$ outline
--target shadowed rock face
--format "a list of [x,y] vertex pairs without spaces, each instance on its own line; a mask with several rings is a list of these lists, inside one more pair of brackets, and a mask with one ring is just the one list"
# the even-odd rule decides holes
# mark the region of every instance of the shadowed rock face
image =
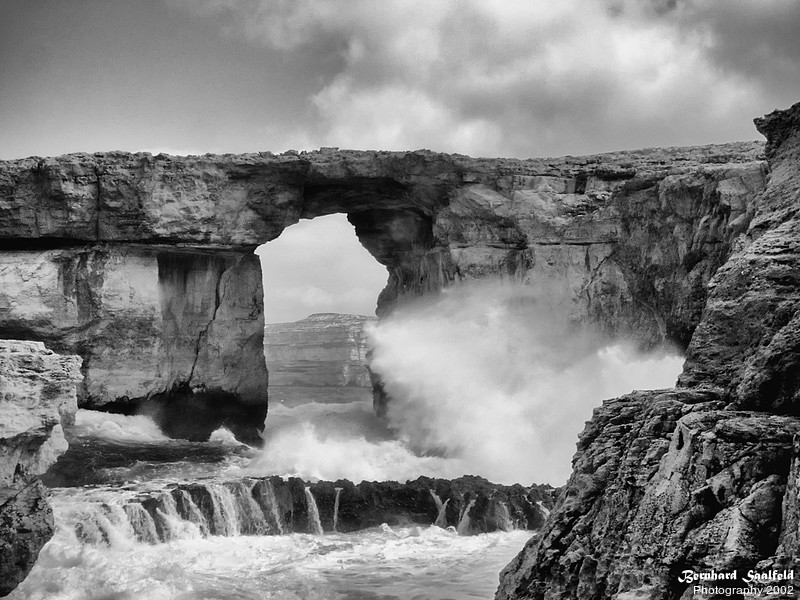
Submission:
[[[548,486],[497,485],[477,477],[463,477],[453,480],[421,478],[404,483],[392,482],[362,482],[356,485],[348,480],[309,482],[296,478],[271,477],[220,482],[201,482],[174,485],[166,489],[141,494],[122,505],[131,529],[140,541],[151,543],[167,542],[174,539],[175,531],[170,525],[176,519],[194,523],[204,535],[270,535],[292,533],[346,533],[384,526],[436,525],[444,528],[451,527],[463,535],[518,529],[534,531],[540,528],[552,504],[554,490]],[[114,533],[108,529],[120,526],[110,521],[101,510],[80,515],[78,523],[91,522],[93,527],[76,527],[77,538],[92,544],[107,543]],[[142,520],[144,511],[150,516]]]
[[0,277],[0,336],[42,340],[58,351],[75,352],[84,358],[80,405],[131,410],[147,398],[165,401],[177,393],[203,394],[214,403],[239,403],[265,414],[267,373],[262,356],[263,311],[260,269],[252,250],[300,219],[338,212],[346,213],[363,245],[390,271],[389,282],[379,298],[378,313],[384,315],[405,298],[435,291],[463,279],[500,276],[550,288],[566,297],[573,319],[593,322],[610,335],[631,337],[647,348],[669,342],[685,347],[700,319],[709,280],[731,253],[733,241],[748,228],[767,173],[760,143],[628,152],[576,158],[525,160],[473,158],[427,152],[362,152],[329,150],[304,154],[258,154],[190,157],[113,153],[0,162],[0,239],[3,249]]
[[[699,572],[738,570],[738,580],[722,582],[721,587],[741,587],[749,570],[788,572],[770,583],[800,585],[798,493],[800,482],[800,327],[800,262],[800,104],[755,121],[766,136],[770,170],[767,187],[752,200],[750,225],[732,244],[733,254],[711,279],[702,318],[691,339],[679,389],[637,393],[603,403],[581,434],[572,474],[538,540],[533,540],[502,573],[497,598],[678,599],[722,597],[696,592],[682,576],[684,570]],[[791,598],[779,590],[760,597]]]
[[61,424],[72,421],[77,410],[76,385],[80,378],[80,359],[76,356],[60,356],[46,349],[42,343],[0,339],[0,597],[9,594],[32,568],[41,548],[53,535],[53,516],[39,477],[67,448]]

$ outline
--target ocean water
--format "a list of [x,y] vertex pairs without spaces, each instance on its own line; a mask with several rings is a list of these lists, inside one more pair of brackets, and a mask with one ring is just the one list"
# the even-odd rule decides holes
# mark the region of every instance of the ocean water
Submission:
[[[271,432],[280,438],[304,428],[315,433],[294,452],[265,462],[266,452],[242,445],[221,429],[206,443],[167,439],[146,416],[131,417],[79,410],[70,451],[44,479],[51,487],[57,534],[43,549],[31,575],[8,597],[13,600],[242,599],[492,599],[500,571],[519,551],[532,533],[520,530],[467,536],[435,526],[379,527],[348,534],[326,531],[319,535],[289,532],[278,516],[269,514],[269,501],[254,511],[249,495],[255,476],[261,473],[327,477],[342,468],[344,444],[354,452],[373,446],[373,453],[350,471],[382,475],[394,459],[404,463],[409,475],[427,460],[443,466],[444,457],[413,457],[372,414],[371,403],[361,390],[352,390],[351,402],[344,402],[341,389],[329,395],[317,390],[314,402],[280,402],[280,392],[273,397]],[[172,492],[181,483],[210,491],[214,509],[205,508],[205,518],[188,495]],[[318,452],[317,442],[334,447],[335,461],[303,461],[303,457]],[[157,498],[156,520],[136,503]]]
[[578,433],[602,400],[636,390],[673,386],[683,360],[675,354],[641,355],[633,345],[575,327],[560,302],[549,302],[525,289],[497,284],[444,293],[421,304],[401,308],[372,331],[372,365],[392,397],[385,423],[374,416],[369,389],[272,389],[262,449],[239,444],[226,429],[216,430],[207,443],[167,439],[149,419],[79,410],[67,453],[43,479],[51,489],[57,531],[27,579],[8,598],[81,600],[184,599],[349,599],[456,600],[493,597],[501,570],[522,548],[532,532],[515,530],[477,535],[458,535],[469,527],[384,526],[348,534],[322,530],[312,491],[306,490],[307,533],[292,533],[277,508],[275,490],[260,477],[295,476],[308,481],[348,479],[354,482],[417,479],[420,475],[450,479],[475,474],[499,484],[565,483]]

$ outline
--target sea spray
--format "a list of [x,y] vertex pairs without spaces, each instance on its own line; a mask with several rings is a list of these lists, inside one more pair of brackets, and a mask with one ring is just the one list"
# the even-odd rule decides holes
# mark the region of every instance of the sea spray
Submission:
[[453,478],[465,474],[464,467],[442,457],[416,455],[377,418],[370,402],[355,402],[335,405],[311,402],[292,408],[279,405],[270,408],[270,414],[265,423],[264,447],[252,462],[241,471],[241,475],[299,477],[307,481],[347,479],[355,482],[391,480],[404,481],[423,475],[445,478]]
[[74,423],[70,429],[71,435],[75,437],[83,437],[108,440],[120,444],[133,444],[162,443],[169,439],[160,429],[153,419],[144,415],[126,415],[83,409],[78,409]]
[[318,508],[314,497],[309,486],[305,486],[304,490],[307,503],[308,516],[309,532],[318,535],[323,535],[324,532],[321,523]]
[[639,389],[673,386],[683,360],[675,356],[639,356],[623,344],[608,339],[575,321],[570,313],[571,303],[530,285],[493,281],[452,286],[439,294],[401,307],[371,330],[372,371],[379,375],[390,398],[387,419],[399,438],[416,454],[442,457],[459,470],[502,483],[538,481],[561,485],[568,475],[577,434],[601,400]]

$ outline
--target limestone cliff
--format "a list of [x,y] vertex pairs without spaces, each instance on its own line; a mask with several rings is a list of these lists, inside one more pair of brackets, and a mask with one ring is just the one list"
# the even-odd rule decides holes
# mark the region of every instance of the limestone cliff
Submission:
[[[602,404],[580,437],[572,474],[538,541],[533,541],[503,572],[497,598],[674,599],[718,597],[694,591],[681,575],[686,569],[698,572],[738,570],[738,580],[722,582],[722,587],[743,587],[742,579],[749,570],[794,569],[795,580],[778,577],[777,583],[800,584],[798,533],[798,452],[800,448],[800,420],[798,412],[800,323],[800,243],[800,104],[755,121],[768,140],[769,173],[766,188],[749,201],[750,225],[729,242],[735,251],[709,282],[707,301],[691,341],[679,389],[634,394]],[[794,598],[778,591],[760,597]]]
[[27,574],[33,566],[40,549],[53,534],[53,516],[38,476],[46,470],[67,447],[61,423],[71,422],[77,409],[76,385],[80,380],[80,359],[75,356],[61,356],[48,350],[39,342],[0,340],[0,596],[7,595]]
[[320,313],[295,322],[269,324],[265,325],[265,353],[270,375],[270,386],[346,386],[371,387],[370,375],[367,369],[367,337],[364,326],[376,319],[360,315]]
[[266,409],[266,369],[262,355],[263,316],[260,272],[252,250],[300,219],[338,212],[346,213],[363,245],[390,271],[389,281],[377,304],[381,316],[406,297],[434,291],[463,279],[500,276],[557,289],[569,299],[573,318],[592,321],[612,336],[633,338],[646,347],[671,342],[686,347],[700,319],[710,279],[733,250],[734,240],[748,228],[765,181],[766,167],[759,143],[651,150],[557,159],[481,159],[427,152],[363,152],[328,149],[319,152],[178,157],[120,153],[84,154],[0,162],[0,238],[4,258],[0,270],[0,336],[42,340],[54,349],[82,355],[85,386],[80,393],[81,406],[113,405],[125,411],[148,400],[168,407],[175,397],[189,398],[175,414],[201,396],[215,406],[242,406],[242,422],[261,423]]

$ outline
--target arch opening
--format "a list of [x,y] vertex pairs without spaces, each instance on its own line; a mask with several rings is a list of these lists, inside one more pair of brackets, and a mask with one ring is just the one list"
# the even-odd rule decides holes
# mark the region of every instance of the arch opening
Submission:
[[[561,286],[516,278],[447,282],[439,272],[424,267],[437,257],[429,218],[418,213],[377,208],[344,215],[318,217],[287,228],[279,238],[259,248],[264,274],[265,354],[270,376],[270,407],[265,430],[265,448],[252,467],[256,473],[294,475],[307,479],[399,479],[426,476],[456,477],[466,473],[483,476],[500,483],[563,482],[578,429],[602,400],[640,388],[673,386],[682,361],[674,356],[644,356],[588,326],[570,322],[569,301],[559,293]],[[340,312],[331,302],[338,293],[339,306],[349,305],[347,290],[359,290],[360,283],[339,282],[342,270],[351,275],[356,266],[335,270],[336,258],[327,243],[348,235],[361,254],[362,268],[375,265],[375,258],[389,265],[389,283],[382,293],[377,310],[383,321],[370,331],[371,365],[392,401],[379,420],[368,401],[372,391],[366,378],[357,385],[341,376],[334,382],[324,356],[334,345],[321,313]],[[363,361],[366,355],[366,334],[361,324],[361,347],[349,349]],[[548,457],[545,461],[518,461],[514,455]],[[324,290],[324,280],[333,280],[334,289]],[[444,288],[444,294],[426,294]]]

